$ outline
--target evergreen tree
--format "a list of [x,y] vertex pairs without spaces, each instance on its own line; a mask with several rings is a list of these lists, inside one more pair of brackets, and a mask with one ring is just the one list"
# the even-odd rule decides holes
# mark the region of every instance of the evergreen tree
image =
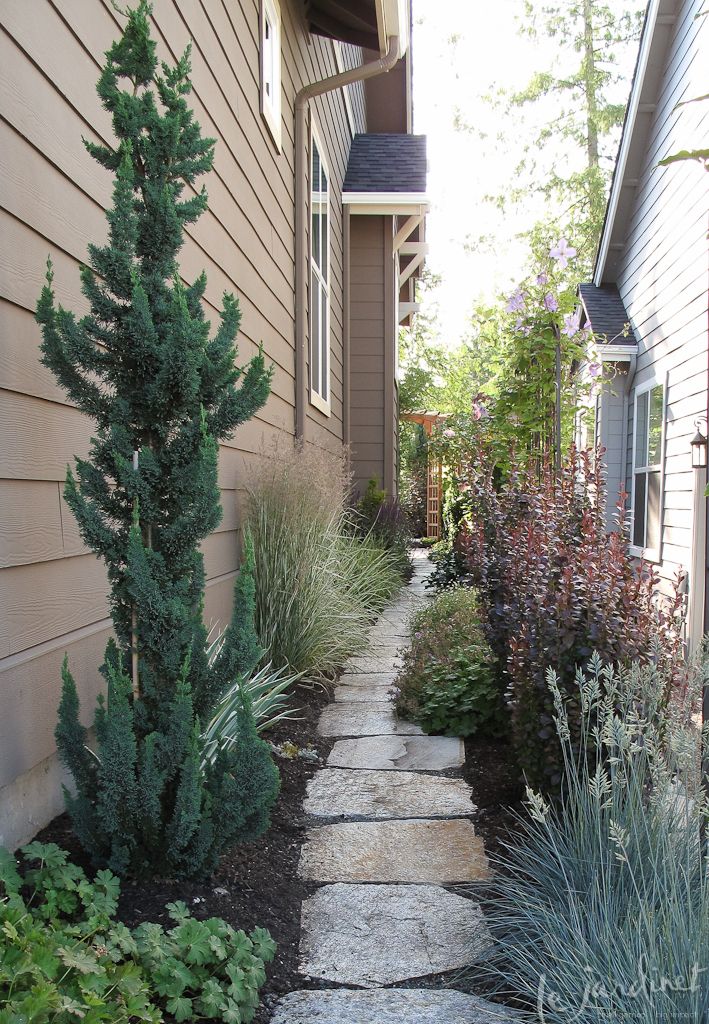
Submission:
[[186,225],[195,222],[207,207],[207,192],[191,187],[212,166],[215,141],[203,137],[189,107],[189,50],[175,66],[159,65],[148,25],[152,7],[144,0],[129,15],[123,35],[108,51],[96,91],[112,118],[116,149],[84,141],[89,154],[115,175],[107,245],[89,245],[89,265],[81,269],[81,284],[92,311],[80,319],[54,302],[51,263],[36,313],[43,332],[43,358],[75,405],[97,422],[89,459],[76,459],[76,475],[68,469],[65,495],[86,542],[107,564],[115,639],[109,642],[102,671],[108,688],[95,713],[97,753],[90,752],[74,681],[65,662],[57,738],[59,753],[74,777],[77,795],[65,795],[78,837],[94,859],[120,872],[204,875],[212,870],[223,847],[264,830],[279,780],[266,744],[257,737],[248,703],[244,702],[240,743],[204,767],[200,729],[228,685],[253,668],[260,654],[254,634],[253,560],[247,559],[236,587],[233,618],[218,656],[210,665],[202,613],[205,577],[199,544],[221,521],[216,462],[219,442],[265,403],[271,377],[261,352],[243,369],[235,365],[235,344],[240,317],[237,299],[225,293],[218,327],[213,337],[202,307],[206,275],[186,287],[180,279],[177,259]]

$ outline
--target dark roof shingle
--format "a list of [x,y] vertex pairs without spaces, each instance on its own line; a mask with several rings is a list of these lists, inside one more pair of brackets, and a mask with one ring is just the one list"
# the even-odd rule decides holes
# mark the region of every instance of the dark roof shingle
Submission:
[[343,186],[343,192],[400,193],[426,193],[426,137],[406,134],[370,133],[355,135],[352,142],[347,170]]
[[589,326],[601,343],[610,343],[618,345],[636,345],[636,339],[631,326],[628,335],[624,336],[625,325],[630,324],[630,320],[616,285],[603,285],[599,288],[590,282],[579,285],[580,296],[587,315]]

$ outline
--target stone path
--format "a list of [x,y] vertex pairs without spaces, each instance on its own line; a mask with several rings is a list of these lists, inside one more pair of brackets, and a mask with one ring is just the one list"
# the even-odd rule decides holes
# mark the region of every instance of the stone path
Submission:
[[512,1012],[485,1000],[446,988],[430,989],[384,987],[466,967],[490,942],[480,905],[450,887],[486,878],[489,869],[483,843],[474,833],[472,791],[462,779],[438,774],[464,765],[464,742],[456,738],[424,736],[418,727],[397,719],[388,695],[400,664],[398,653],[407,643],[410,614],[428,599],[424,584],[431,563],[418,551],[412,582],[372,627],[368,652],[349,661],[330,705],[322,712],[318,733],[335,741],[326,766],[309,783],[303,809],[312,821],[300,856],[299,874],[320,887],[302,904],[300,970],[303,976],[351,987],[292,992],[280,1000],[271,1024],[488,1024],[515,1019]]

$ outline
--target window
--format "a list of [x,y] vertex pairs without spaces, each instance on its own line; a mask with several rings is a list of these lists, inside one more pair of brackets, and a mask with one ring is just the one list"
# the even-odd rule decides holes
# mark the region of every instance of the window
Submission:
[[261,82],[261,113],[279,150],[281,143],[281,21],[278,0],[261,0],[261,17],[260,21],[261,37],[260,60]]
[[330,242],[329,237],[329,192],[328,171],[322,156],[322,148],[317,137],[313,132],[311,150],[311,217],[310,250],[310,382],[311,403],[329,416],[330,411],[330,357],[329,328],[330,324],[329,271]]
[[652,385],[636,394],[635,403],[633,458],[633,500],[632,548],[659,561],[662,510],[662,452],[664,413],[664,389],[661,385]]

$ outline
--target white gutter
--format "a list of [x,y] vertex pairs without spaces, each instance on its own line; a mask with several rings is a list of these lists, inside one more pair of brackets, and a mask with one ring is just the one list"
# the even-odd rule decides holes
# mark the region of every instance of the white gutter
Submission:
[[624,362],[631,362],[637,357],[637,344],[625,345],[606,344],[600,343],[597,353],[601,361]]
[[594,273],[593,283],[599,288],[602,283],[616,215],[625,177],[628,157],[640,103],[641,96],[661,0],[650,0],[631,94],[608,204],[608,208]]
[[426,193],[414,192],[409,193],[403,192],[342,192],[342,204],[355,205],[381,205],[406,207],[413,206],[424,206],[428,208],[430,204],[430,199]]

